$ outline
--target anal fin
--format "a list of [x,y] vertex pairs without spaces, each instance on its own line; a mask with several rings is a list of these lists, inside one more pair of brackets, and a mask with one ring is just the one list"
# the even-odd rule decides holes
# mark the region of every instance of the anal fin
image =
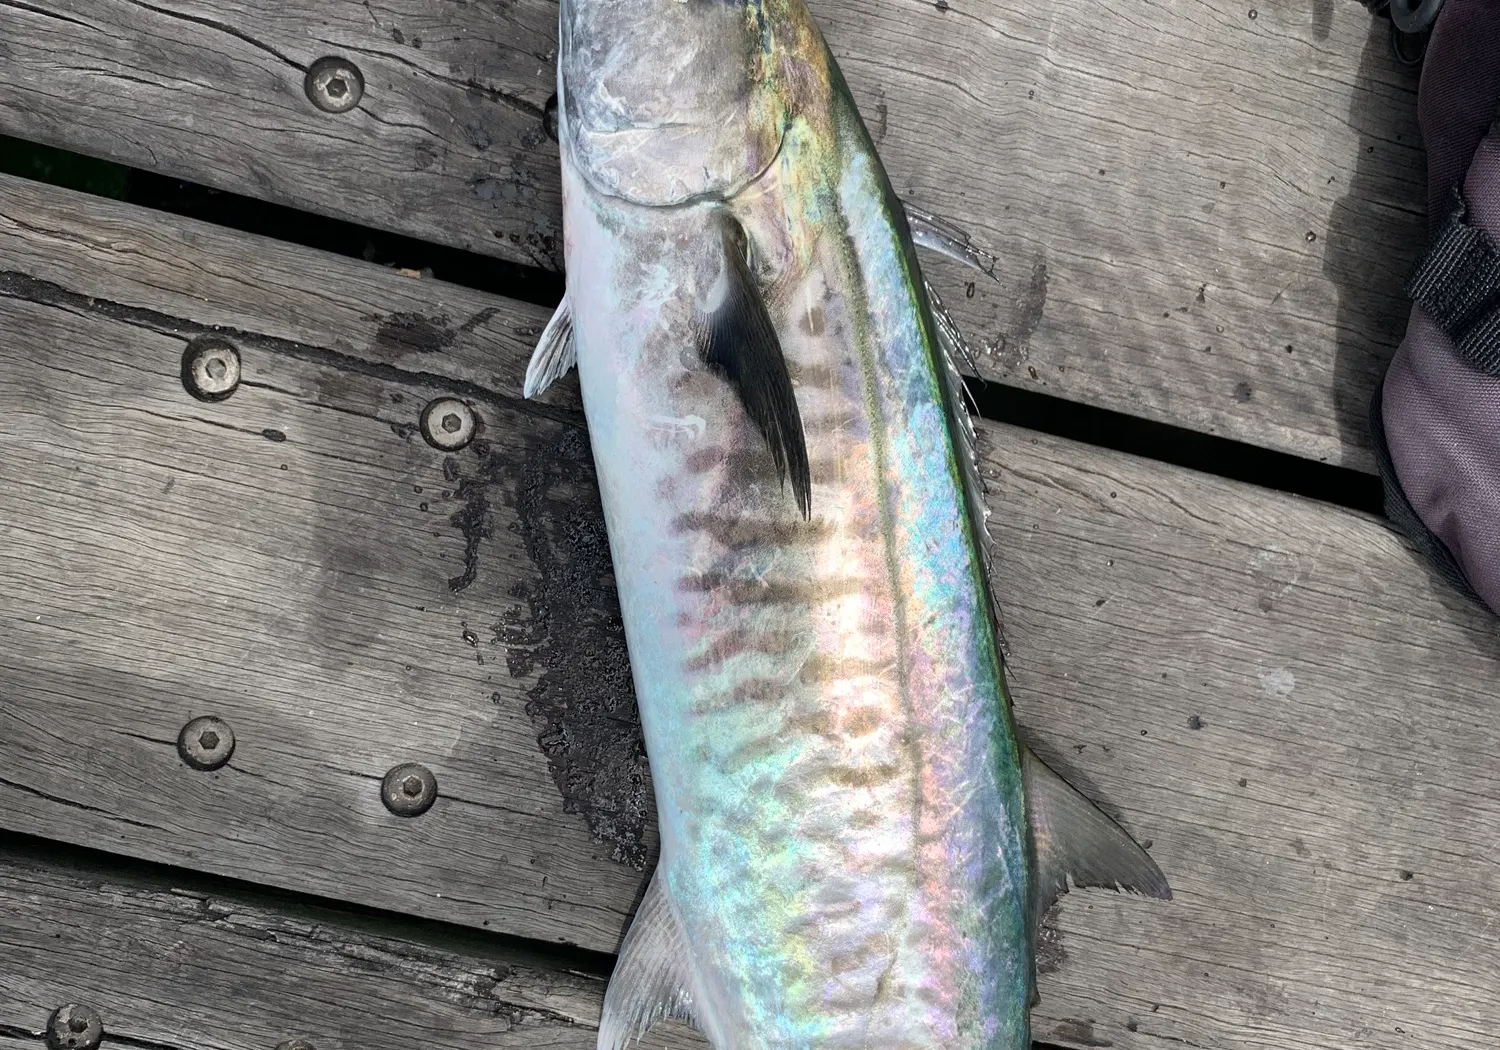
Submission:
[[1162,899],[1171,899],[1172,892],[1166,878],[1151,856],[1122,828],[1028,749],[1022,748],[1022,774],[1034,849],[1033,892],[1034,927],[1069,885],[1123,890]]
[[605,995],[596,1050],[622,1050],[630,1039],[639,1040],[656,1021],[675,1018],[694,1025],[693,999],[686,979],[689,951],[683,931],[667,899],[659,868],[652,878],[642,902],[625,937]]
[[528,399],[538,396],[577,364],[576,347],[573,336],[573,322],[570,300],[566,294],[546,326],[528,365],[522,395]]

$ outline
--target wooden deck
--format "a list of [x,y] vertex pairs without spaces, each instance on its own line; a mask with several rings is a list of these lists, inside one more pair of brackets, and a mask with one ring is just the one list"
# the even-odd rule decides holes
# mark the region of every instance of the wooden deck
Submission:
[[[33,1050],[54,1008],[83,1000],[103,1015],[107,1046],[266,1048],[301,1037],[323,1050],[440,1046],[591,1047],[605,971],[655,856],[650,797],[576,381],[531,404],[517,392],[546,307],[51,186],[0,177],[0,982],[0,1050]],[[980,428],[1019,714],[1032,745],[1150,845],[1178,894],[1169,906],[1094,891],[1066,896],[1049,925],[1037,1038],[1063,1047],[1488,1050],[1500,1021],[1496,935],[1500,644],[1494,619],[1448,591],[1380,521],[1344,508],[987,421]],[[1360,5],[1114,4],[829,0],[816,6],[902,193],[966,226],[1003,259],[998,285],[931,264],[995,381],[1368,471],[1363,406],[1405,323],[1398,290],[1424,224],[1414,85]],[[540,268],[557,266],[556,146],[545,134],[556,5],[400,2],[238,5],[219,0],[0,0],[0,132]],[[244,380],[227,401],[197,401],[183,389],[183,354],[211,339],[238,350]],[[307,66],[329,54],[359,65],[365,97],[344,115],[315,110],[302,91]],[[439,452],[418,432],[423,407],[441,396],[467,401],[480,430],[468,449]],[[398,818],[381,804],[381,779],[408,761],[434,772],[439,797],[423,816]],[[223,768],[198,772],[178,757],[178,732],[202,715],[233,727],[235,752]],[[703,1045],[691,1032],[667,1028],[650,1045]]]

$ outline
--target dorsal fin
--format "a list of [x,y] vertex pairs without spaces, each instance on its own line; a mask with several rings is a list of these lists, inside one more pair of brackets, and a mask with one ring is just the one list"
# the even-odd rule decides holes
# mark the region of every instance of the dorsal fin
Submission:
[[1127,832],[1025,747],[1021,753],[1023,781],[1034,851],[1033,890],[1034,928],[1049,908],[1070,886],[1118,889],[1169,900],[1173,894],[1167,880],[1152,858]]
[[810,472],[805,436],[789,372],[773,322],[750,267],[750,246],[744,228],[726,212],[720,213],[721,266],[719,276],[699,311],[698,350],[701,360],[733,388],[750,419],[765,438],[783,485],[789,477],[796,503],[804,519],[811,517]]
[[687,979],[688,945],[664,891],[661,873],[658,867],[622,944],[616,965],[606,989],[596,1050],[621,1050],[631,1038],[639,1040],[656,1021],[675,1018],[694,1025],[693,1002]]

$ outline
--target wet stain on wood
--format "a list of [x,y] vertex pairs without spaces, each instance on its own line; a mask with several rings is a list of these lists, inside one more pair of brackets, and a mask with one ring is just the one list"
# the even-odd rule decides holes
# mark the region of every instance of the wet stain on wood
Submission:
[[515,678],[535,678],[525,707],[567,812],[582,816],[596,840],[608,847],[610,859],[642,871],[647,859],[645,834],[652,807],[649,774],[589,441],[581,428],[567,427],[550,439],[536,439],[531,447],[494,450],[482,441],[461,461],[455,494],[463,504],[450,520],[466,537],[465,570],[449,585],[460,591],[482,572],[481,549],[495,527],[494,503],[501,500],[515,512],[509,528],[518,535],[536,572],[535,582],[515,584],[510,593],[516,602],[492,627],[494,639],[506,649],[508,671]]
[[1095,1048],[1110,1047],[1114,1044],[1110,1041],[1096,1038],[1092,1021],[1073,1019],[1065,1019],[1058,1021],[1050,1037],[1074,1045]]

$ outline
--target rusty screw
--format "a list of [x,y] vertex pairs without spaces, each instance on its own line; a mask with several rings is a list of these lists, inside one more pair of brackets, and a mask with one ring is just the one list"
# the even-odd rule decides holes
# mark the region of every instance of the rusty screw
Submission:
[[358,105],[363,95],[364,85],[362,74],[353,63],[343,58],[329,56],[315,61],[307,71],[304,86],[307,97],[320,110],[336,114],[348,112]]
[[191,720],[181,731],[178,741],[179,755],[188,766],[201,771],[211,771],[219,769],[229,762],[235,748],[235,739],[231,727],[219,718],[207,716]]
[[435,447],[447,451],[457,451],[467,446],[473,439],[476,429],[476,420],[473,411],[466,403],[454,398],[440,398],[429,403],[422,412],[421,429],[426,440]]
[[102,1020],[97,1010],[78,1004],[67,1004],[57,1009],[49,1019],[46,1036],[46,1043],[50,1050],[94,1050],[101,1045],[103,1034]]
[[435,776],[424,766],[412,762],[394,767],[388,772],[382,783],[382,799],[387,809],[393,814],[404,817],[415,817],[427,812],[436,800],[438,788]]
[[234,393],[241,380],[241,360],[237,349],[227,341],[216,337],[201,337],[190,342],[185,351],[182,366],[182,378],[187,391],[200,400],[210,402],[224,400]]

